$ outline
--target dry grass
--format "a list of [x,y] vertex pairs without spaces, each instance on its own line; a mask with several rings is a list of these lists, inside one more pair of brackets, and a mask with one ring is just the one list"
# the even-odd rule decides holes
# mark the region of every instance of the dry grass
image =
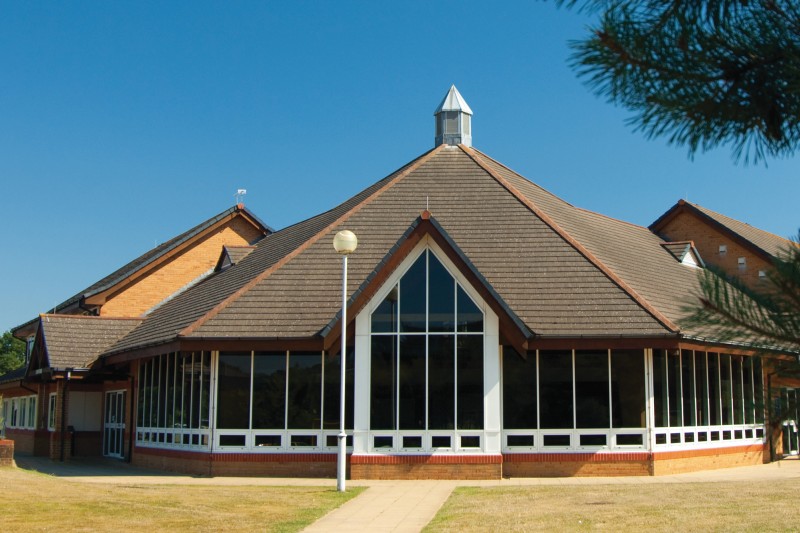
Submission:
[[797,498],[800,480],[781,480],[765,482],[706,483],[556,486],[484,488],[463,487],[456,490],[427,528],[425,532],[514,531],[572,531],[595,530],[632,531],[800,531],[800,518],[797,513]]
[[164,485],[119,485],[70,482],[39,473],[13,468],[1,468],[0,476],[0,530],[5,531],[40,531],[65,529],[71,531],[185,531],[298,531],[359,493],[362,489],[350,489],[344,494],[336,492],[335,488],[307,487]]

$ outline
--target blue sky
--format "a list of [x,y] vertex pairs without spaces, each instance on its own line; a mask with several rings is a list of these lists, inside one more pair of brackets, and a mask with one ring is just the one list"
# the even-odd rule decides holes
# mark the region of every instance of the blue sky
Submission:
[[380,2],[0,2],[0,178],[4,221],[0,230],[6,253],[0,265],[0,332],[31,319],[156,245],[233,205],[236,188],[247,188],[246,205],[271,226],[279,229],[332,207],[433,146],[433,111],[452,83],[456,85],[474,112],[473,143],[478,148],[575,205],[646,226],[682,197],[785,237],[797,234],[800,190],[796,158],[770,161],[768,167],[736,165],[726,147],[688,159],[686,149],[668,146],[664,140],[646,140],[625,123],[630,114],[593,95],[570,69],[568,41],[583,36],[590,18],[545,2],[408,2],[391,4]]

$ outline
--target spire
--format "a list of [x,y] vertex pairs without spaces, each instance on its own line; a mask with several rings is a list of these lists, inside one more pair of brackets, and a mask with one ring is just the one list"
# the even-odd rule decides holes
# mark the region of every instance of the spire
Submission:
[[452,145],[463,144],[467,146],[472,146],[471,127],[472,110],[453,84],[434,113],[436,127],[435,146],[446,143]]

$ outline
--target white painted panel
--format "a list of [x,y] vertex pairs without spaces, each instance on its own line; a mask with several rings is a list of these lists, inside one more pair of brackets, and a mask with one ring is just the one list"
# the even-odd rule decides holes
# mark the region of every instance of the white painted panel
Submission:
[[70,391],[68,402],[68,425],[73,426],[76,431],[101,431],[102,427],[102,404],[103,396],[102,392],[92,392]]

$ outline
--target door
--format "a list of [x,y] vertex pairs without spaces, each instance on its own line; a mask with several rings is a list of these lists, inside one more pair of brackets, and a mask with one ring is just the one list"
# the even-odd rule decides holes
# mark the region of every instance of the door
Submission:
[[106,393],[103,440],[103,454],[109,457],[122,458],[124,454],[125,404],[125,391],[110,391]]

